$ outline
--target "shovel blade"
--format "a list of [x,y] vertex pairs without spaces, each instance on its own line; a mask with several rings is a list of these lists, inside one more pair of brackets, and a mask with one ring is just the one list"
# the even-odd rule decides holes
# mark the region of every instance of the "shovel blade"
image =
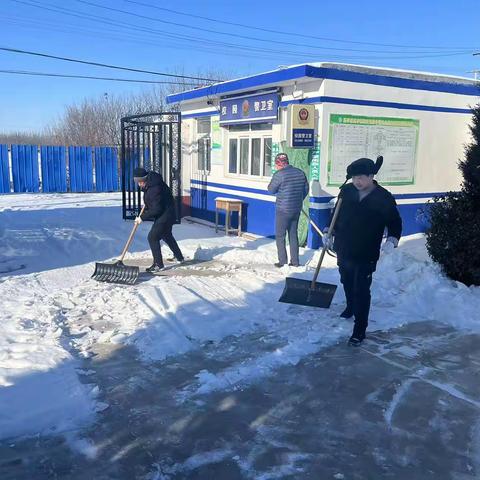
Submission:
[[333,299],[337,287],[337,285],[318,282],[314,283],[314,288],[312,288],[311,281],[295,278],[286,278],[286,281],[283,293],[279,299],[279,302],[322,308],[329,308]]
[[102,282],[110,283],[129,284],[131,285],[135,283],[139,275],[139,267],[135,266],[127,266],[120,262],[112,263],[99,263],[97,262],[95,266],[95,270],[92,276],[93,279]]

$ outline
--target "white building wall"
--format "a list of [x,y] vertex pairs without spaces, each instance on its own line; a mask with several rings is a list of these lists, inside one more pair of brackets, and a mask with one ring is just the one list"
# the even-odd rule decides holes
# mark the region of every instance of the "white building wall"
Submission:
[[[376,106],[351,105],[327,102],[316,104],[317,120],[317,135],[321,143],[321,182],[313,182],[311,194],[315,196],[332,195],[338,191],[337,187],[328,187],[326,179],[329,142],[329,122],[330,114],[342,114],[415,119],[420,122],[414,185],[391,186],[387,187],[394,193],[419,193],[442,192],[459,188],[461,179],[457,166],[458,160],[462,158],[464,145],[470,140],[468,126],[471,119],[470,114],[437,112]],[[451,108],[467,109],[479,99],[472,96],[423,90],[416,90],[343,81],[304,78],[291,81],[282,86],[282,103],[320,97],[337,97],[349,99]],[[261,190],[266,188],[269,179],[232,175],[228,173],[228,129],[221,128],[222,157],[223,165],[213,164],[208,177],[209,182]],[[192,118],[186,118],[183,123],[185,141],[183,145],[183,177],[184,195],[189,195],[190,179],[201,178],[201,172],[197,172],[196,121]],[[188,116],[199,114],[214,113],[218,107],[219,98],[197,100],[182,103],[182,114]],[[279,109],[279,121],[272,126],[272,142],[279,143],[286,140],[286,106]]]
[[[471,114],[426,111],[411,109],[326,103],[322,104],[322,120],[320,124],[322,143],[321,158],[322,178],[326,180],[328,152],[329,119],[331,114],[344,114],[415,119],[420,122],[416,165],[415,184],[389,187],[392,193],[417,193],[440,192],[458,189],[461,181],[461,176],[457,166],[458,160],[462,158],[464,144],[470,140],[468,126],[471,119]],[[326,80],[324,95],[334,97],[430,106],[468,109],[475,99],[471,96],[438,92],[414,90],[338,81]],[[328,192],[334,193],[335,187],[326,187],[326,181],[321,181],[322,187]]]

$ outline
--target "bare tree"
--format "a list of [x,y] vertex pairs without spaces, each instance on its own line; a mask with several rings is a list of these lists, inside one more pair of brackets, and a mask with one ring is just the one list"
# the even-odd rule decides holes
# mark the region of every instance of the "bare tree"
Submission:
[[[66,106],[63,112],[52,124],[40,132],[23,133],[19,132],[0,134],[0,143],[38,144],[49,145],[76,145],[115,146],[121,143],[120,120],[124,116],[165,111],[174,111],[178,109],[178,105],[168,105],[165,100],[167,95],[194,88],[205,86],[207,82],[178,78],[175,83],[154,85],[139,92],[120,95],[105,94],[99,97],[83,99],[79,102]],[[197,72],[193,76],[205,78],[222,79],[232,78],[231,74],[213,68]],[[177,68],[171,73],[177,75],[187,75],[182,68]]]
[[[73,145],[119,145],[121,141],[120,122],[121,118],[128,115],[177,110],[177,106],[168,105],[165,100],[167,95],[197,87],[205,86],[205,82],[180,79],[176,83],[172,84],[155,85],[138,93],[122,95],[111,95],[105,94],[101,97],[86,99],[79,103],[67,106],[63,114],[48,131],[48,136],[52,137],[56,144]],[[196,74],[199,77],[226,78],[227,74],[210,71]],[[176,75],[184,75],[177,68]]]
[[46,133],[24,132],[12,132],[10,133],[0,134],[0,144],[10,144],[33,145],[40,145],[55,144],[54,140],[51,136]]

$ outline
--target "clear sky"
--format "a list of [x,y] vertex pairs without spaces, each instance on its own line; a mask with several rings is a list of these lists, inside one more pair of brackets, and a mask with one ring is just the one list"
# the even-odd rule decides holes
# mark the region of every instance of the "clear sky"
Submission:
[[[403,0],[399,2],[382,0],[299,0],[295,1],[245,0],[57,0],[0,0],[0,46],[150,70],[171,72],[177,69],[196,75],[199,71],[216,70],[231,72],[235,76],[257,73],[284,65],[320,61],[334,61],[428,71],[471,77],[469,71],[480,68],[480,56],[473,56],[472,52],[480,52],[480,0]],[[0,73],[0,132],[37,130],[47,125],[69,104],[87,97],[147,89],[145,85],[88,80],[34,77]],[[0,69],[158,80],[163,78],[140,73],[119,71],[0,51]]]

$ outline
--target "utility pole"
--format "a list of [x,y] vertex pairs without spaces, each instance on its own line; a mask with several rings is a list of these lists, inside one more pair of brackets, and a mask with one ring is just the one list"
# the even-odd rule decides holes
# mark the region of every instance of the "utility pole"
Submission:
[[476,70],[469,71],[466,73],[470,73],[474,74],[474,79],[476,82],[479,78],[478,79],[480,72],[480,70],[476,69]]
[[[468,73],[473,73],[475,81],[479,80],[478,79],[478,75],[480,74],[480,70],[476,69]],[[480,52],[476,52],[472,54],[474,55],[472,56],[480,56]]]

